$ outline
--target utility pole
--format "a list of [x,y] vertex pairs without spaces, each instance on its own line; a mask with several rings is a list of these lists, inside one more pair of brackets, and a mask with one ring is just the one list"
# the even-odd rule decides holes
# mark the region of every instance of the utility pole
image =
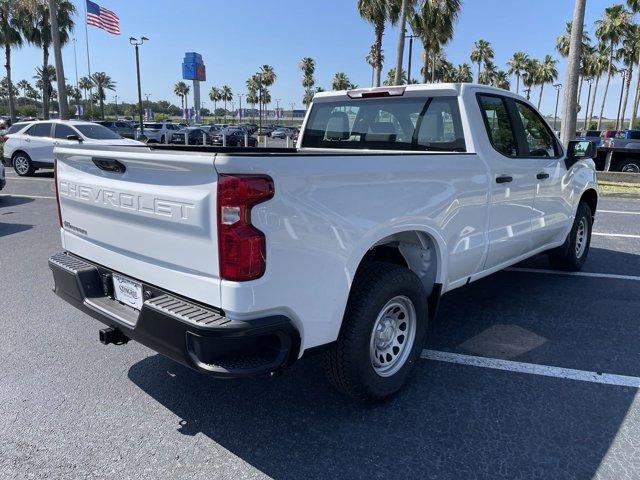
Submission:
[[560,91],[562,87],[562,84],[558,83],[559,84],[554,84],[553,86],[556,90],[556,101],[554,115],[554,120],[553,124],[554,134],[556,130],[557,114],[559,101],[559,97]]
[[293,128],[294,124],[294,115],[295,103],[291,102],[293,103],[290,103],[291,111],[291,125]]
[[[621,109],[625,83],[627,73],[627,69],[623,70],[621,74],[622,78],[622,84],[619,101],[617,113],[616,118],[615,130],[618,130],[620,127],[620,115]],[[622,123],[624,123],[623,120]]]
[[408,61],[407,81],[407,85],[411,83],[411,75],[412,59],[413,39],[418,37],[415,35],[411,34],[404,37],[409,39]]
[[119,119],[118,118],[118,95],[116,94],[114,98],[115,98],[115,120]]
[[576,132],[577,110],[577,94],[579,78],[580,63],[584,20],[586,0],[575,0],[571,31],[568,60],[565,81],[565,86],[563,108],[561,141],[566,146],[570,140],[574,138]]
[[278,124],[280,123],[279,120],[280,120],[279,113],[280,112],[279,108],[279,104],[282,99],[276,99],[276,119]]
[[242,97],[246,95],[241,93],[239,94],[237,94],[237,96],[239,100],[239,112],[238,117],[239,115],[239,120],[242,120]]
[[50,17],[51,33],[51,37],[53,46],[56,68],[56,78],[58,94],[59,112],[59,118],[63,120],[68,120],[69,116],[67,94],[61,50],[60,36],[58,23],[57,10],[57,0],[48,0]]
[[138,101],[139,105],[139,113],[140,133],[142,137],[144,135],[143,114],[142,98],[141,89],[140,69],[139,62],[139,46],[144,44],[144,42],[150,40],[146,37],[142,36],[140,40],[133,37],[130,37],[129,41],[135,48],[136,67],[137,77]]

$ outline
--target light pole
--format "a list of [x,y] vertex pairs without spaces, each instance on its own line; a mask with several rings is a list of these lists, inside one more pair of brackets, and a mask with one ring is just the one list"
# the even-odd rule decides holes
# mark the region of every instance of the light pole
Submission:
[[294,113],[295,103],[291,102],[293,103],[290,103],[291,109],[291,125],[293,128],[294,124]]
[[146,37],[142,36],[139,40],[133,37],[129,39],[131,45],[135,46],[136,67],[137,75],[138,100],[139,104],[139,112],[140,132],[141,136],[144,135],[143,116],[142,98],[141,89],[140,71],[139,60],[139,46],[143,44],[144,42],[150,40]]
[[554,116],[554,121],[553,126],[554,132],[556,129],[557,113],[559,101],[559,97],[560,91],[562,87],[562,84],[558,83],[559,84],[554,84],[553,86],[556,90],[557,94],[556,96],[556,100]]
[[246,95],[241,93],[239,94],[237,94],[237,96],[239,100],[239,120],[242,120],[242,97]]
[[118,96],[117,94],[114,96],[115,100],[115,119],[117,122],[118,118]]
[[615,129],[618,130],[620,125],[620,113],[622,104],[622,100],[624,91],[624,87],[627,73],[627,70],[623,70],[622,73],[622,85],[620,94],[618,107],[616,119]]
[[407,35],[404,37],[409,39],[408,61],[407,82],[408,85],[411,81],[411,73],[412,61],[412,57],[413,39],[417,37],[416,35],[410,34],[412,35]]
[[591,92],[593,79],[594,78],[590,77],[585,80],[588,82],[589,87],[588,92],[588,96],[586,104],[585,115],[584,125],[583,127],[585,132],[585,134],[588,129],[588,121],[589,105],[591,96]]
[[282,99],[275,99],[276,103],[276,118],[279,122],[279,104]]

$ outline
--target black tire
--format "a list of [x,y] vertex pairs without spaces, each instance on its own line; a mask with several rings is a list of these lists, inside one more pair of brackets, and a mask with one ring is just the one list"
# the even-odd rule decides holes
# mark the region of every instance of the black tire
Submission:
[[[336,343],[324,354],[324,363],[327,376],[331,384],[339,391],[358,400],[371,401],[381,401],[397,393],[407,381],[422,350],[426,333],[428,320],[428,309],[427,298],[421,281],[415,274],[406,268],[394,264],[378,262],[372,262],[362,266],[357,274],[349,297],[340,333]],[[404,357],[404,363],[397,363],[399,369],[388,376],[381,376],[374,367],[371,349],[374,343],[373,330],[382,314],[384,308],[395,298],[407,298],[413,303],[416,325],[412,346],[408,343],[400,355]],[[400,333],[397,326],[395,332]]]
[[160,139],[160,143],[163,144],[165,143],[165,139],[166,140],[164,135],[162,135]]
[[[593,220],[593,216],[590,208],[587,203],[581,202],[578,207],[572,228],[567,237],[563,245],[549,252],[549,256],[552,266],[558,269],[568,271],[579,271],[583,266],[589,252]],[[585,229],[582,236],[583,247],[579,247],[578,233],[581,228]]]
[[30,159],[29,155],[24,152],[19,151],[14,154],[12,158],[12,165],[16,173],[20,176],[32,176],[36,169],[33,164],[32,160]]
[[618,165],[618,169],[620,172],[635,173],[640,173],[640,160],[629,159],[625,159],[620,163]]

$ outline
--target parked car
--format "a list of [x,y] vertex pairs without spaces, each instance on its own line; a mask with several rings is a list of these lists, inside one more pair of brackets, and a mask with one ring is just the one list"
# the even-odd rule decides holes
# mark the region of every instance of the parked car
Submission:
[[601,134],[601,138],[603,142],[605,140],[608,139],[613,138],[617,135],[619,131],[618,130],[606,129],[608,130],[604,130]]
[[283,139],[288,138],[286,137],[292,138],[295,132],[295,130],[291,128],[287,127],[278,127],[278,128],[272,131],[271,134],[271,138],[278,138]]
[[597,146],[599,146],[601,142],[601,136],[602,132],[599,130],[587,130],[586,132],[578,137],[581,140],[592,141]]
[[[144,134],[148,138],[148,143],[166,143],[171,139],[173,134],[181,130],[181,127],[168,122],[143,122]],[[141,129],[138,127],[136,131],[136,137],[141,134]]]
[[173,144],[185,144],[185,137],[188,137],[188,145],[202,145],[206,143],[209,143],[207,135],[208,135],[207,129],[203,127],[188,127],[177,132],[173,134],[170,143]]
[[135,139],[135,130],[129,122],[123,121],[98,121],[94,123],[102,125],[111,130],[119,135],[124,138]]
[[116,145],[120,146],[133,145],[141,145],[136,140],[124,139],[106,127],[92,122],[52,120],[27,123],[16,132],[4,136],[3,162],[5,166],[12,166],[19,176],[31,176],[38,168],[53,168],[54,164],[53,147],[83,143],[102,145]]
[[640,149],[640,130],[635,129],[629,130],[618,131],[615,136],[607,139],[602,142],[602,146],[606,147],[615,148],[629,148]]
[[1,190],[5,187],[6,183],[5,174],[5,168],[1,161],[0,163],[0,190]]
[[259,128],[258,128],[256,132],[257,136],[265,136],[270,137],[272,133],[274,130],[274,128],[270,126],[263,126]]
[[597,163],[598,168],[607,171],[617,171],[627,173],[640,173],[640,130],[626,130],[618,132],[615,137],[603,141],[599,153],[599,157]]
[[[598,199],[593,142],[571,140],[565,149],[535,107],[521,96],[503,89],[471,84],[431,84],[317,93],[307,114],[300,149],[286,153],[276,149],[219,152],[166,151],[162,144],[153,150],[117,147],[69,148],[58,151],[57,191],[63,251],[49,258],[57,295],[107,326],[100,333],[101,342],[121,344],[133,339],[198,371],[222,378],[271,375],[305,356],[322,352],[330,381],[339,390],[360,400],[379,400],[391,396],[405,384],[422,351],[441,295],[545,251],[557,269],[579,271],[587,258]],[[134,174],[105,176],[100,162],[120,164]],[[494,292],[499,302],[507,301],[504,290]]]
[[[257,140],[255,137],[248,135],[243,129],[227,127],[210,135],[210,144],[216,146],[223,146],[224,143],[227,147],[238,146],[245,146],[245,136],[246,136],[249,147],[257,147]],[[226,141],[222,139],[226,136]]]

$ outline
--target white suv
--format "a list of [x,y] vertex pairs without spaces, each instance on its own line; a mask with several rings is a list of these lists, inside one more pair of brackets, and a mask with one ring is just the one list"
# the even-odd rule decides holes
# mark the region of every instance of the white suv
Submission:
[[32,175],[38,168],[53,168],[54,160],[53,150],[55,146],[72,144],[82,142],[110,145],[140,145],[140,142],[123,138],[104,126],[92,122],[52,120],[26,123],[14,133],[5,135],[4,142],[3,163],[7,166],[12,166],[18,175],[23,176]]
[[[143,124],[144,128],[144,135],[150,143],[168,143],[172,138],[173,134],[182,129],[181,127],[167,122],[146,122]],[[140,126],[136,130],[136,137],[141,136]]]

